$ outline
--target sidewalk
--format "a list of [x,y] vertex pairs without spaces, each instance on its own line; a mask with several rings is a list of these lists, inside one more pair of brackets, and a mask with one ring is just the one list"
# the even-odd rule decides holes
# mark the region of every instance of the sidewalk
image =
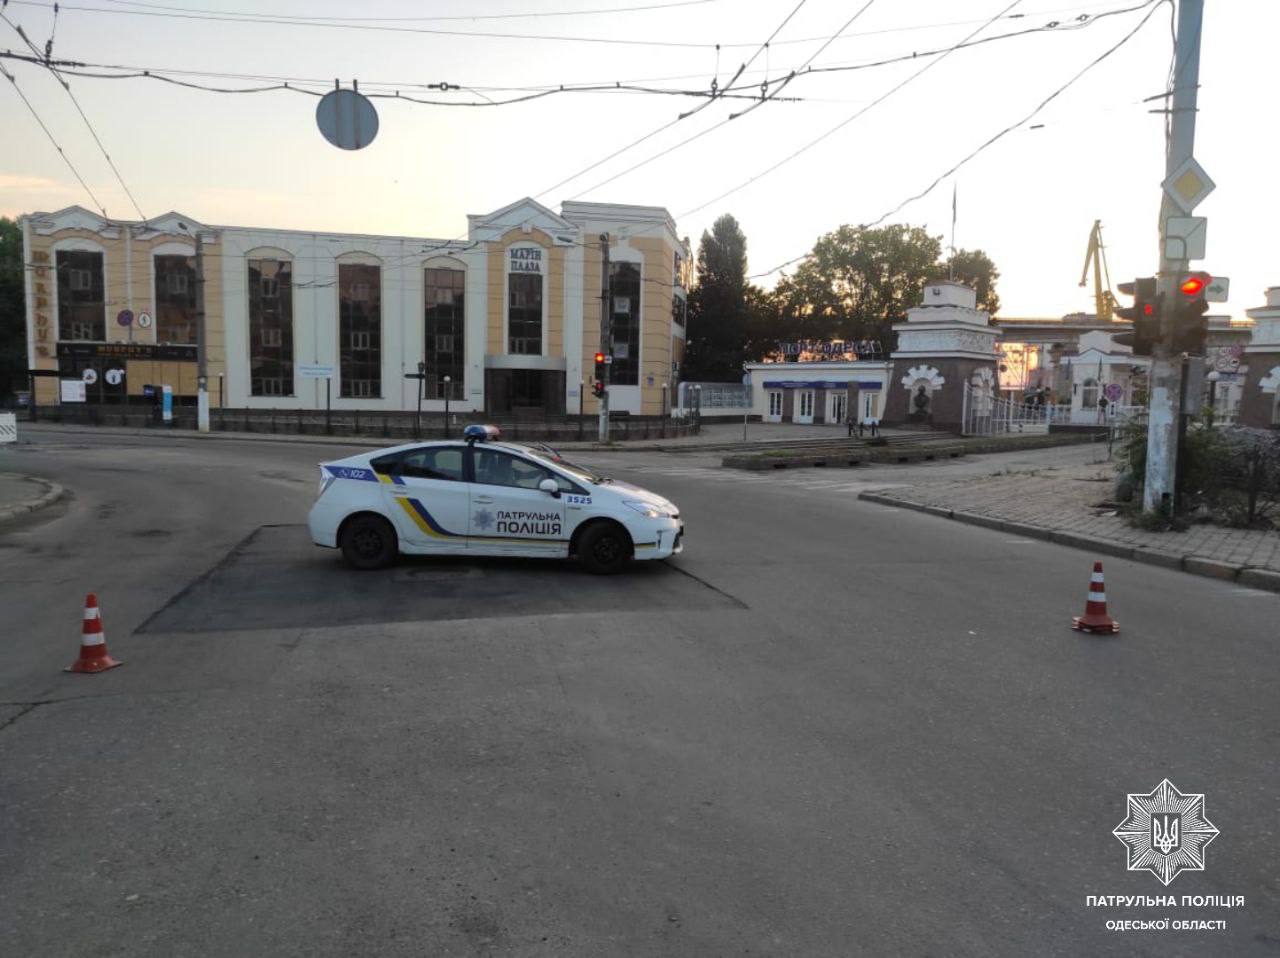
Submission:
[[0,472],[0,521],[38,510],[53,503],[63,495],[62,486],[47,480],[11,473]]
[[1280,531],[1241,530],[1196,523],[1186,532],[1149,532],[1131,527],[1113,508],[1100,505],[1113,497],[1113,468],[1110,463],[1081,462],[1038,469],[1008,470],[982,478],[944,479],[859,495],[864,500],[923,511],[953,520],[995,528],[1017,535],[1039,538],[1100,553],[1235,581],[1253,587],[1280,591]]

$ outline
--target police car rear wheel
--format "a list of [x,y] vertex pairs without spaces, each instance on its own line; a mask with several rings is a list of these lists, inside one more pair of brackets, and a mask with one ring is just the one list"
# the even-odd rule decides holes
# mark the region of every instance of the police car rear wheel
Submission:
[[394,530],[387,520],[378,516],[358,516],[347,522],[343,529],[340,544],[344,557],[349,564],[358,569],[367,570],[382,568],[392,563],[398,553],[398,546]]
[[619,529],[603,523],[588,528],[582,535],[577,551],[585,569],[594,574],[611,574],[621,571],[630,558],[630,546],[625,534]]

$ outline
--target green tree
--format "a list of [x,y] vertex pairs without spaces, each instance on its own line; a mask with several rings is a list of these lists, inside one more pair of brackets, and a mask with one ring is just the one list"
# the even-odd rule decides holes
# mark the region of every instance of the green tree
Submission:
[[978,307],[994,315],[1001,305],[995,288],[1000,274],[991,260],[982,250],[960,250],[944,261],[940,240],[918,227],[894,225],[870,229],[845,225],[821,237],[795,273],[779,282],[775,291],[781,340],[876,340],[886,350],[894,348],[892,325],[905,319],[906,310],[921,303],[925,283],[950,276],[976,289]]
[[821,237],[795,273],[779,283],[778,291],[786,303],[785,310],[804,339],[874,339],[891,346],[891,325],[904,319],[907,308],[920,303],[924,284],[936,272],[941,252],[940,240],[921,228],[898,225],[875,228],[843,226]]
[[960,249],[945,260],[931,279],[943,279],[952,278],[975,289],[978,309],[987,311],[993,318],[999,312],[1000,300],[995,288],[1000,275],[993,261],[982,250],[968,250]]
[[0,217],[0,404],[4,403],[18,389],[25,386],[27,359],[25,332],[24,282],[25,268],[23,260],[21,227],[11,219]]
[[747,330],[747,241],[734,216],[725,213],[717,219],[709,233],[704,231],[700,241],[697,259],[697,279],[689,298],[688,338],[681,378],[686,381],[733,382],[740,381]]

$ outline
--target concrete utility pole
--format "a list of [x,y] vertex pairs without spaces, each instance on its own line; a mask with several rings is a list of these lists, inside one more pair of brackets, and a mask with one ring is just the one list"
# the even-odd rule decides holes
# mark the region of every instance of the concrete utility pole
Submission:
[[[1183,215],[1169,195],[1163,192],[1159,219],[1161,251],[1157,290],[1162,306],[1161,340],[1155,347],[1150,376],[1148,439],[1143,507],[1149,512],[1167,508],[1171,513],[1175,506],[1178,436],[1184,387],[1182,356],[1173,354],[1167,318],[1174,315],[1178,302],[1178,275],[1188,270],[1188,260],[1167,258],[1168,245],[1164,241],[1168,219]],[[1169,108],[1171,120],[1166,162],[1166,177],[1172,176],[1179,167],[1193,156],[1203,7],[1203,0],[1179,0],[1174,74]]]
[[195,256],[197,359],[198,393],[197,398],[197,427],[200,432],[210,432],[210,419],[208,387],[206,319],[205,306],[205,282],[202,234],[196,230],[195,239]]
[[611,368],[612,347],[611,336],[611,288],[610,265],[610,238],[608,233],[600,234],[602,257],[602,275],[600,333],[600,350],[606,358],[602,372],[604,388],[599,400],[598,438],[600,442],[607,442],[609,438],[609,387]]

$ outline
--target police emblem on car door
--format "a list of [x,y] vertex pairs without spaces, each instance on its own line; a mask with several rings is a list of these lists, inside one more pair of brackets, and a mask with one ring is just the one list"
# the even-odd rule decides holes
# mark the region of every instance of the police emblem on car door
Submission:
[[[489,552],[507,554],[563,556],[567,554],[569,535],[566,525],[564,499],[559,490],[573,488],[572,484],[536,463],[505,451],[474,446],[474,480],[472,484],[468,536],[472,548]],[[539,487],[547,478],[557,481],[557,494],[550,493]]]

